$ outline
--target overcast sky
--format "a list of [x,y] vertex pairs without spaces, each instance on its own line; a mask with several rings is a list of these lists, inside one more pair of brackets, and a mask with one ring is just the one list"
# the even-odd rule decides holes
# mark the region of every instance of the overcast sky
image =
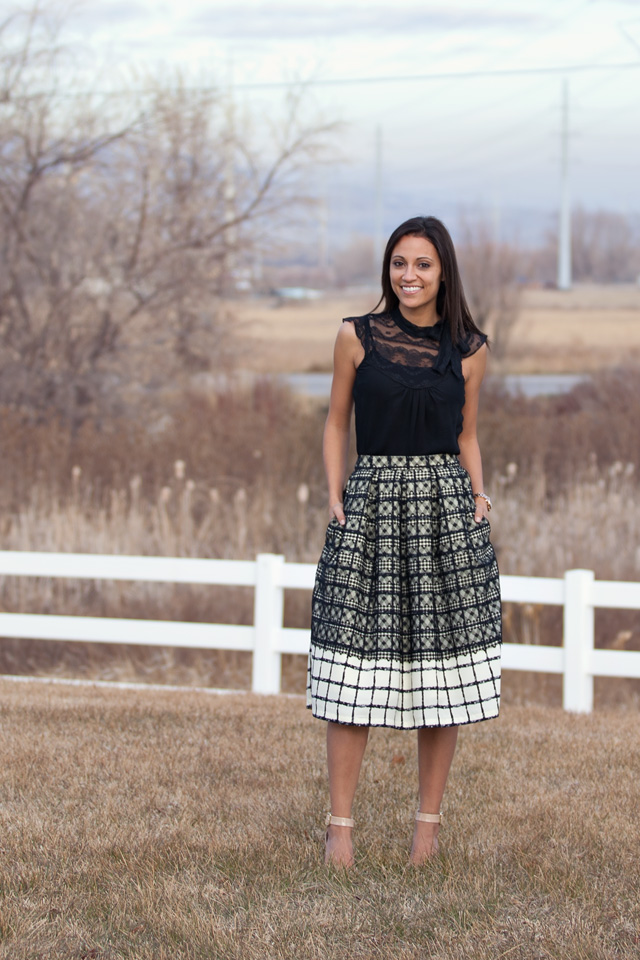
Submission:
[[87,0],[73,21],[77,35],[94,50],[95,62],[115,67],[174,65],[199,82],[227,83],[231,75],[240,100],[263,111],[277,111],[284,91],[271,85],[302,78],[314,81],[310,105],[328,119],[344,121],[338,147],[345,162],[329,176],[334,193],[342,188],[341,215],[348,230],[350,184],[373,184],[375,129],[382,128],[385,195],[391,216],[481,203],[506,220],[510,211],[519,210],[521,216],[555,209],[559,188],[561,72],[412,80],[402,78],[458,73],[620,65],[618,70],[569,71],[573,201],[591,207],[640,212],[640,0],[462,0],[458,2],[351,0],[282,0],[278,2],[195,0]]

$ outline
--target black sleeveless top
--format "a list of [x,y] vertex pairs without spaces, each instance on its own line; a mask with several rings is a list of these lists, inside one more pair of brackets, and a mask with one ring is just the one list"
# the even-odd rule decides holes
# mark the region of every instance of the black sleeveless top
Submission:
[[465,389],[461,360],[475,353],[487,339],[486,334],[466,333],[464,340],[454,347],[448,326],[441,319],[432,327],[420,327],[405,319],[397,307],[391,313],[371,314],[360,317],[345,318],[345,322],[352,322],[366,354],[357,369],[353,392],[355,410],[357,454],[407,455],[441,453],[459,454],[458,437],[462,429]]

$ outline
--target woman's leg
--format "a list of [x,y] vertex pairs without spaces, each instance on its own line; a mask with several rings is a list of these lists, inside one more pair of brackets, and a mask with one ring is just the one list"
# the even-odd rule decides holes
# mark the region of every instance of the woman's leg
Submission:
[[[424,813],[439,814],[444,792],[457,741],[458,726],[450,727],[432,727],[418,729],[419,811]],[[437,852],[437,838],[440,825],[416,821],[410,859],[415,864],[420,864]]]
[[[350,818],[352,806],[369,732],[369,727],[329,722],[327,726],[327,754],[331,811],[334,816]],[[325,862],[343,866],[350,866],[353,862],[353,852],[350,827],[336,826],[328,826]]]

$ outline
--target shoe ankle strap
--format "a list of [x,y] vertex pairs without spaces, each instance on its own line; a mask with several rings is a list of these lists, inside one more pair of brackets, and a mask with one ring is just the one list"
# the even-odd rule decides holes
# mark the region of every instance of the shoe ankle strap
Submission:
[[353,828],[355,824],[355,820],[351,818],[340,817],[334,816],[328,812],[325,825],[328,827],[330,825],[346,827],[350,827]]
[[415,820],[421,822],[438,824],[441,823],[442,817],[442,813],[435,814],[423,813],[417,811],[415,816]]

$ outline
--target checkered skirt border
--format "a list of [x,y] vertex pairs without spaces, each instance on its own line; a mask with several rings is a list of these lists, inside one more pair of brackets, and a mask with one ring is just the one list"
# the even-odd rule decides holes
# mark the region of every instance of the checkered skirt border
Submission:
[[421,456],[360,456],[348,481],[344,501],[347,524],[343,527],[334,519],[329,523],[313,592],[307,702],[316,717],[340,722],[408,728],[470,723],[496,716],[499,709],[501,618],[499,576],[488,521],[474,521],[475,504],[469,476],[453,453]]

